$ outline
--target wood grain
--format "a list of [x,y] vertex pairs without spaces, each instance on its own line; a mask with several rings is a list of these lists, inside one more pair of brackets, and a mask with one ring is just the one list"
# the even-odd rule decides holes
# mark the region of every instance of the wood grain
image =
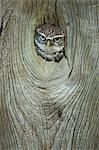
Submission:
[[[99,2],[95,0],[22,0],[1,0],[0,3],[0,56],[0,150],[99,150]],[[60,26],[67,36],[65,52],[68,59],[64,58],[58,63],[46,61],[37,55],[35,50],[34,41],[35,28],[41,23],[53,23]]]

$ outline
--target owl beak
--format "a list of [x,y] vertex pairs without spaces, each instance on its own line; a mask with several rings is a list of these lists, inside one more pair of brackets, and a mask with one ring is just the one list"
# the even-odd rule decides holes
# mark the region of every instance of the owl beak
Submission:
[[49,49],[52,45],[52,42],[50,41],[47,42],[47,46]]

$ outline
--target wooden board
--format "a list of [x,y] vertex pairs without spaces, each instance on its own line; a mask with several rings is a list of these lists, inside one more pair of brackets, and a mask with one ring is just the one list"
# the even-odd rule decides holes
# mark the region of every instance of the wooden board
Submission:
[[[0,56],[0,125],[0,150],[99,150],[99,4],[98,0],[25,0],[1,0],[0,3]],[[68,59],[64,58],[58,63],[46,61],[36,54],[34,40],[35,28],[39,25],[44,23],[51,23],[60,26],[66,35],[66,43],[65,52]]]

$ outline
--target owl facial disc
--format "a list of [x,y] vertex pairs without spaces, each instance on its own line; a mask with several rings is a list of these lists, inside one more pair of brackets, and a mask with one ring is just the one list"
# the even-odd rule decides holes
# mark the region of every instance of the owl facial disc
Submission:
[[44,59],[47,61],[53,61],[58,62],[64,57],[65,51],[64,53],[65,39],[65,35],[63,31],[57,26],[52,24],[44,24],[40,25],[37,29],[36,27],[34,38],[34,43],[36,47],[36,51],[38,55],[39,55]]

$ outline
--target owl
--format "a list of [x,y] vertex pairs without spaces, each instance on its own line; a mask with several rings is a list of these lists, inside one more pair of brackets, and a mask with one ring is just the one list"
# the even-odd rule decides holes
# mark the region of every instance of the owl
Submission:
[[47,61],[51,61],[58,62],[63,58],[65,54],[64,50],[65,42],[65,35],[63,31],[57,26],[53,24],[44,24],[40,25],[40,26],[36,28],[34,38],[34,43],[36,47],[36,51],[38,55],[39,55],[44,59]]

